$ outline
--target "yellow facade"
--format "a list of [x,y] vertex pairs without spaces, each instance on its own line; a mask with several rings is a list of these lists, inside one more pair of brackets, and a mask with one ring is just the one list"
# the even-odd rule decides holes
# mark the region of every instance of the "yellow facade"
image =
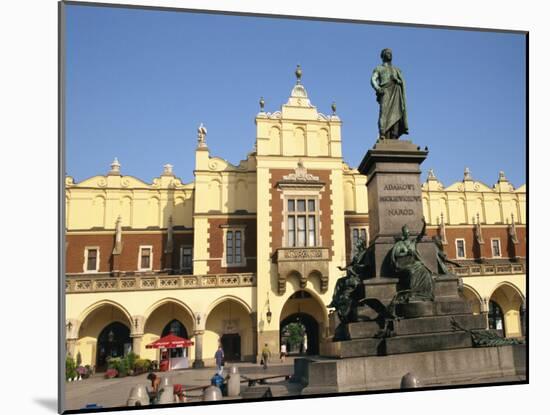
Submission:
[[[195,180],[186,185],[173,174],[171,166],[166,166],[162,175],[149,184],[130,176],[121,175],[119,163],[113,163],[108,174],[93,177],[76,184],[70,176],[66,180],[66,235],[90,239],[100,234],[115,238],[118,217],[122,222],[124,235],[142,235],[148,232],[167,237],[171,225],[177,233],[192,232],[193,261],[192,275],[132,274],[117,276],[73,271],[67,278],[66,314],[68,351],[72,354],[80,352],[84,364],[95,364],[97,356],[97,340],[102,330],[115,320],[129,327],[134,351],[144,358],[158,359],[158,351],[144,346],[160,337],[162,330],[174,318],[184,325],[195,344],[189,351],[190,356],[211,365],[220,337],[225,333],[238,333],[240,337],[240,356],[242,360],[254,359],[266,342],[274,352],[280,348],[280,322],[297,313],[309,314],[318,322],[320,340],[329,336],[327,304],[331,301],[334,284],[343,273],[336,268],[345,265],[349,257],[347,235],[348,217],[356,217],[368,224],[368,198],[365,177],[342,160],[341,121],[338,116],[321,114],[310,102],[305,88],[299,83],[293,87],[289,101],[274,113],[260,112],[256,117],[256,148],[237,166],[210,154],[206,141],[206,131],[200,131],[195,161]],[[284,289],[280,289],[281,276],[272,256],[278,241],[274,241],[272,204],[279,193],[272,192],[274,171],[297,171],[300,162],[307,171],[324,171],[329,179],[323,186],[331,193],[330,212],[322,212],[330,225],[330,241],[323,240],[323,246],[329,246],[330,258],[326,260],[328,287],[322,288],[322,277],[284,275]],[[439,232],[443,223],[448,235],[476,225],[478,216],[484,233],[499,228],[524,230],[526,221],[526,186],[514,189],[502,173],[497,184],[491,187],[472,179],[467,171],[463,180],[446,187],[431,174],[423,186],[423,209],[430,230]],[[462,272],[465,295],[473,301],[475,312],[488,312],[489,302],[494,300],[503,311],[506,336],[521,336],[520,310],[525,300],[526,285],[525,268],[510,265],[509,269],[482,267],[478,270],[468,266]],[[253,218],[256,224],[256,239],[254,272],[213,272],[211,254],[215,242],[210,237],[212,220],[216,219]],[[296,299],[296,292],[307,292],[307,296]],[[293,192],[307,192],[298,186]],[[320,229],[319,238],[327,231]]]

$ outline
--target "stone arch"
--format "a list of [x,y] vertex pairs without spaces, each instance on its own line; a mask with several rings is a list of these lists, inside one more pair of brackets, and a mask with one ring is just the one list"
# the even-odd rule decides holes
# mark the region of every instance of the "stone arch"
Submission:
[[306,139],[306,130],[302,127],[296,127],[293,134],[293,150],[291,155],[305,155]]
[[283,330],[288,323],[292,321],[300,322],[305,327],[307,336],[307,354],[318,354],[320,345],[323,340],[328,334],[328,314],[325,305],[318,295],[312,289],[304,289],[302,290],[297,290],[287,295],[279,314],[279,332],[280,336],[279,341],[281,341],[284,334]]
[[[319,285],[319,291],[323,293],[327,291],[328,287],[328,276],[324,276],[321,271],[317,270],[318,269],[314,269],[309,272],[309,273],[306,280],[309,280],[315,285],[318,281]],[[305,284],[303,287],[301,285],[302,290],[306,288]]]
[[223,295],[212,302],[207,309],[206,313],[205,314],[205,319],[207,319],[211,311],[217,306],[225,301],[229,300],[233,300],[241,305],[246,309],[248,313],[252,313],[252,307],[245,301],[238,297],[233,295]]
[[463,284],[463,289],[462,293],[465,298],[472,304],[472,311],[474,315],[480,314],[482,310],[482,306],[483,302],[482,298],[475,288],[467,284]]
[[491,294],[488,300],[497,304],[502,311],[504,323],[504,335],[507,337],[518,337],[522,335],[520,314],[522,305],[525,301],[525,297],[519,288],[514,284],[508,281],[504,281],[497,285]]
[[225,361],[238,361],[253,360],[255,357],[254,345],[255,341],[255,330],[252,323],[252,308],[244,301],[240,298],[232,295],[224,295],[211,303],[206,314],[205,318],[203,351],[205,356],[213,358],[219,343],[224,348]]
[[112,350],[105,350],[101,346],[100,341],[100,337],[105,331],[108,326],[115,327],[118,335],[124,325],[124,339],[119,339],[116,350],[116,354],[127,351],[127,346],[131,346],[131,342],[128,338],[132,328],[132,319],[125,307],[113,301],[103,300],[95,303],[86,308],[79,316],[80,326],[73,331],[76,333],[75,356],[80,353],[83,365],[99,365],[98,370],[104,370],[106,356],[111,353],[112,356]]
[[[158,361],[159,355],[158,349],[145,349],[146,345],[153,342],[162,336],[167,324],[175,320],[179,321],[184,327],[188,335],[192,336],[196,328],[195,315],[191,309],[183,302],[175,298],[164,298],[150,305],[144,313],[143,336],[140,357]],[[191,346],[188,351],[191,356],[193,356],[194,346]]]
[[150,316],[155,310],[164,305],[170,303],[174,303],[186,310],[193,318],[193,322],[195,325],[195,316],[191,308],[187,304],[180,300],[176,298],[172,297],[166,297],[157,301],[148,307],[144,314],[144,321],[145,323]]
[[329,132],[326,128],[325,128],[323,128],[319,130],[318,135],[319,155],[322,156],[330,156]]
[[78,318],[79,322],[84,322],[86,318],[88,318],[91,313],[104,306],[112,306],[119,309],[123,314],[126,318],[129,324],[131,324],[132,320],[131,314],[127,310],[126,308],[119,303],[111,300],[101,300],[89,306],[81,312]]

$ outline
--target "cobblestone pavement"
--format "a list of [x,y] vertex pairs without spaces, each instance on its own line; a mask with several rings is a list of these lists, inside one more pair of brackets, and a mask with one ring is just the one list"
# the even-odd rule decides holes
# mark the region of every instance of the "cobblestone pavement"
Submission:
[[[66,383],[66,409],[80,409],[91,403],[98,404],[105,408],[125,406],[132,387],[141,384],[149,386],[150,382],[146,378],[146,374],[130,377],[110,379],[104,379],[100,373],[87,380]],[[300,395],[303,386],[289,382],[280,377],[268,380],[267,384],[249,388],[245,382],[241,383],[241,394],[247,397],[260,397],[265,390],[265,386],[269,386],[274,397]],[[188,369],[159,373],[163,377],[168,377],[172,383],[180,383],[186,388],[208,385],[215,372],[214,366],[202,369]],[[282,376],[293,375],[293,359],[289,358],[283,364],[277,361],[271,364],[269,368],[265,370],[260,365],[251,363],[237,363],[240,374],[248,378],[255,378],[280,375]],[[474,378],[468,381],[454,383],[454,385],[477,384],[509,382],[516,382],[525,380],[525,376],[511,376],[495,378]],[[188,392],[190,402],[201,400],[201,390]],[[442,385],[425,385],[429,386],[444,386]]]
[[[136,376],[129,376],[124,378],[104,379],[102,374],[97,374],[89,379],[66,383],[66,409],[80,409],[89,404],[96,404],[105,407],[116,407],[125,406],[132,387],[142,384],[150,387],[150,381],[146,380],[147,373]],[[202,369],[186,369],[160,373],[161,377],[168,377],[173,384],[178,383],[183,385],[184,389],[196,386],[208,385],[216,370],[213,366]],[[239,373],[245,377],[254,378],[265,376],[292,375],[293,371],[293,358],[287,358],[284,364],[277,361],[270,364],[266,370],[258,364],[240,362],[235,364],[239,369]],[[267,380],[274,396],[298,395],[301,389],[299,385],[289,383],[281,378]],[[201,390],[189,392],[190,401],[198,400],[201,395]],[[243,390],[247,387],[246,383],[241,383]]]

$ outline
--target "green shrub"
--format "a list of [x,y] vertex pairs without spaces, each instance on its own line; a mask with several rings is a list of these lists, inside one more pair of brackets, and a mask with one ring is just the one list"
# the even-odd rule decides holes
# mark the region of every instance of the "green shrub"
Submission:
[[71,379],[77,376],[76,367],[76,363],[74,359],[69,355],[66,358],[66,367],[65,365],[66,373],[66,380]]
[[126,358],[128,362],[128,367],[130,370],[134,370],[135,368],[135,362],[139,359],[139,355],[136,354],[132,351],[127,354]]
[[127,357],[125,357],[121,359],[120,360],[118,368],[118,377],[124,377],[128,375],[129,367],[129,365]]
[[137,359],[134,364],[134,368],[135,374],[138,374],[146,372],[151,368],[151,361],[148,359]]
[[107,360],[107,364],[109,369],[114,369],[118,371],[122,360],[120,357],[109,357],[105,360]]

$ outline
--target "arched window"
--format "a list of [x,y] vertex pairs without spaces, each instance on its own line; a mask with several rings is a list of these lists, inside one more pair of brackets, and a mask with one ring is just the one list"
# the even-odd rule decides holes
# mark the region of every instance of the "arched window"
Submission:
[[488,318],[489,324],[489,329],[497,330],[500,335],[502,335],[505,333],[504,320],[504,316],[501,308],[495,301],[490,301],[489,304]]

